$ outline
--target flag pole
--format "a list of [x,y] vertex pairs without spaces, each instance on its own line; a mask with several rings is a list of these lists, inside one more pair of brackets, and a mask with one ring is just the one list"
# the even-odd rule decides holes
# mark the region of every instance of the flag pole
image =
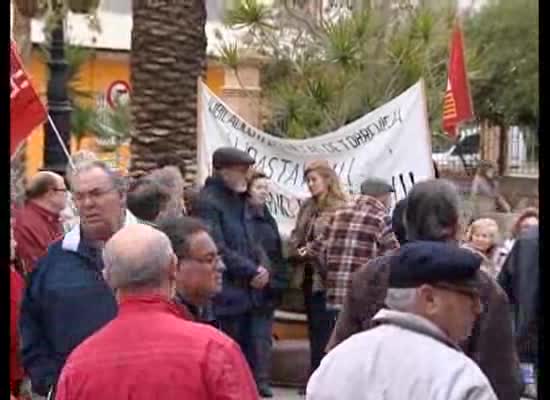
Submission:
[[72,159],[68,150],[65,145],[57,128],[54,122],[49,113],[47,115],[48,121],[54,131],[60,145],[67,158],[70,165],[73,170],[75,167]]

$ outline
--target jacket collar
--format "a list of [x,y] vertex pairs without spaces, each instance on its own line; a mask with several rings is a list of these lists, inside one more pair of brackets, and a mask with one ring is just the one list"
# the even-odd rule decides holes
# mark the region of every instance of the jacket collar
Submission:
[[429,320],[414,314],[400,311],[386,309],[382,309],[373,317],[373,321],[378,324],[392,324],[411,331],[431,337],[456,350],[462,352],[459,346],[452,341],[442,330]]
[[27,208],[34,211],[45,219],[50,222],[59,222],[60,218],[59,214],[54,213],[41,206],[34,201],[30,200],[26,205]]
[[190,314],[191,319],[190,317],[189,319],[197,320],[195,321],[200,320],[201,314],[201,308],[193,304],[186,299],[183,295],[178,292],[177,291],[175,297],[174,295],[174,300],[176,304],[184,308],[184,312],[185,311],[189,314]]
[[[64,237],[62,243],[62,249],[68,251],[80,253],[82,249],[82,245],[85,240],[82,240],[80,228],[80,225],[78,224],[69,231]],[[124,226],[131,224],[139,223],[138,219],[128,210],[126,210]],[[92,247],[89,243],[84,247]]]
[[134,295],[128,295],[119,300],[119,314],[123,314],[141,312],[159,311],[169,313],[186,320],[191,320],[188,309],[183,305],[178,305],[166,297],[158,294],[138,294]]

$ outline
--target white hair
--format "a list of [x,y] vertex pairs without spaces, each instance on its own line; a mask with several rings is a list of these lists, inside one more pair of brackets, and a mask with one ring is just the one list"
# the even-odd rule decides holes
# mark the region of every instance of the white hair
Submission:
[[393,310],[402,311],[409,311],[412,309],[417,298],[417,288],[389,288],[386,295],[385,302],[386,306]]
[[115,246],[111,246],[107,245],[103,254],[103,258],[105,266],[104,276],[110,287],[114,289],[126,289],[159,288],[168,278],[170,264],[174,253],[170,241],[166,235],[159,231],[146,249],[136,249],[136,251],[122,251]]

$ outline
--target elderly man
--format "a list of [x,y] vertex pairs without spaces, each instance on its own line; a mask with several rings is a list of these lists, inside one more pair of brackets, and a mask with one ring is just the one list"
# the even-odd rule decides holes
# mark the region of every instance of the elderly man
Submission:
[[214,323],[215,319],[211,305],[211,300],[214,295],[221,292],[222,284],[222,275],[225,267],[219,256],[217,247],[204,225],[197,219],[189,217],[180,217],[175,219],[169,218],[160,221],[158,225],[159,229],[168,236],[178,260],[179,269],[176,275],[176,290],[175,301],[185,306],[190,312],[194,320],[203,322]]
[[116,299],[102,277],[103,264],[101,256],[104,243],[122,227],[125,217],[125,180],[101,161],[93,161],[82,165],[74,172],[71,182],[74,200],[80,215],[80,223],[60,240],[52,245],[32,275],[22,303],[20,328],[22,337],[22,358],[25,369],[30,377],[34,392],[45,396],[55,384],[61,369],[69,353],[80,343],[114,317],[117,311]]
[[[391,228],[391,219],[387,213],[386,205],[377,199],[367,195],[360,195],[350,205],[334,211],[323,231],[305,250],[310,254],[318,258],[323,271],[327,302],[327,308],[339,311],[343,305],[345,297],[351,284],[351,277],[353,272],[373,258],[386,254],[398,248],[399,244]],[[362,190],[368,187],[368,180],[362,186]]]
[[39,258],[45,255],[50,244],[62,237],[63,233],[60,217],[61,211],[66,207],[67,191],[64,180],[61,176],[52,172],[44,171],[36,174],[31,180],[26,190],[26,202],[23,208],[16,211],[15,216],[16,221],[14,230],[15,238],[18,244],[17,255],[19,261],[23,263],[25,270],[29,272],[33,270]]
[[239,343],[249,362],[252,362],[251,337],[252,333],[250,321],[251,315],[251,288],[263,288],[269,281],[269,272],[264,266],[255,264],[255,243],[246,228],[244,208],[246,199],[247,183],[247,174],[254,161],[247,153],[234,148],[225,147],[216,150],[213,155],[214,175],[207,179],[196,203],[196,215],[207,224],[227,268],[223,276],[223,290],[214,300],[214,309],[217,321],[221,329]]
[[387,209],[391,208],[392,201],[391,197],[395,190],[389,183],[384,180],[380,178],[372,177],[373,178],[368,178],[364,181],[362,183],[360,187],[361,194],[364,195],[373,197],[380,201]]
[[370,330],[353,336],[341,344],[327,355],[308,383],[306,398],[312,400],[360,400],[375,399],[396,400],[411,399],[434,400],[498,400],[489,382],[475,363],[462,353],[458,344],[469,336],[482,307],[478,290],[481,258],[474,254],[449,244],[421,241],[404,245],[390,264],[389,287],[385,301],[390,310],[381,310],[372,319],[377,326]]
[[[519,400],[521,388],[518,372],[519,367],[512,331],[512,324],[509,313],[509,303],[506,295],[496,281],[481,271],[480,276],[481,281],[480,294],[484,308],[470,338],[461,344],[465,354],[474,360],[488,378],[499,400]],[[409,241],[426,240],[455,243],[461,231],[460,222],[460,196],[455,186],[447,180],[438,179],[417,183],[407,197],[405,216],[406,234]],[[354,334],[371,328],[373,324],[372,318],[383,306],[388,287],[389,266],[393,255],[389,255],[373,259],[355,272],[341,312],[328,345],[329,350]]]
[[139,224],[123,228],[108,241],[104,253],[104,277],[116,294],[120,309],[117,317],[75,349],[68,359],[61,375],[57,390],[56,400],[128,399],[141,400],[159,399],[168,400],[184,399],[211,400],[223,399],[232,400],[256,400],[258,396],[251,373],[236,343],[222,333],[209,326],[188,321],[185,314],[170,299],[179,266],[167,235],[147,225]]

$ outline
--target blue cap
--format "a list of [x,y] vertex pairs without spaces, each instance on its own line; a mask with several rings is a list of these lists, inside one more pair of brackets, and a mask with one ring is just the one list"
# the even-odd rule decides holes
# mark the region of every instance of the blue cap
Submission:
[[397,255],[393,257],[390,267],[389,288],[413,288],[425,284],[432,284],[436,286],[452,286],[458,289],[478,291],[480,282],[479,277],[479,271],[482,261],[481,257],[469,250],[461,248],[456,245],[442,242],[424,241],[413,241],[401,247]]

